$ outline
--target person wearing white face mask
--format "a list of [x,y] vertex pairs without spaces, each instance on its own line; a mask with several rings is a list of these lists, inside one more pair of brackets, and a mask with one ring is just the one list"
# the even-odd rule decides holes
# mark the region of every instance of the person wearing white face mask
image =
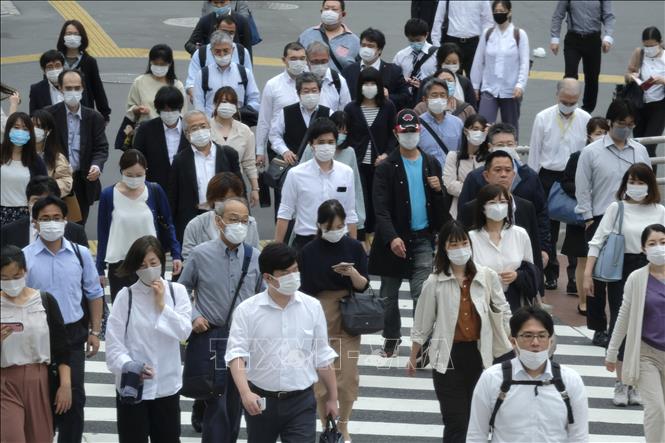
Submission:
[[589,438],[589,416],[587,394],[581,376],[573,369],[548,359],[550,349],[553,345],[554,323],[549,313],[539,307],[525,307],[516,312],[510,320],[510,340],[517,354],[515,358],[493,366],[482,373],[473,393],[470,422],[466,441],[472,443],[487,442],[490,437],[492,442],[505,443],[521,441],[587,442]]
[[[659,223],[647,226],[641,234],[641,247],[647,257],[648,265],[636,270],[628,277],[624,289],[624,296],[613,333],[608,346],[605,367],[611,372],[621,369],[621,380],[625,385],[640,386],[644,408],[644,433],[646,441],[651,442],[665,441],[665,422],[662,417],[665,406],[665,338],[662,315],[665,310],[665,227]],[[622,346],[625,346],[623,366],[618,361],[618,355]]]
[[426,21],[418,18],[410,18],[404,26],[404,34],[408,41],[408,46],[402,49],[396,53],[393,59],[393,63],[401,68],[404,77],[410,87],[414,102],[418,95],[419,89],[425,82],[427,78],[433,75],[436,70],[436,58],[434,55],[438,49],[427,41],[429,36],[428,31],[428,25]]
[[42,109],[37,109],[31,116],[34,125],[35,137],[35,145],[37,153],[41,156],[46,166],[48,175],[56,180],[60,189],[60,195],[65,196],[70,194],[72,190],[73,180],[71,167],[60,146],[59,136],[53,116],[47,111]]
[[65,59],[64,55],[55,49],[51,49],[43,53],[40,57],[39,62],[44,75],[42,80],[30,86],[30,93],[29,110],[31,115],[37,110],[63,101],[63,97],[62,93],[58,88],[58,77],[64,69]]
[[[625,174],[615,197],[620,201],[610,204],[601,220],[589,244],[589,251],[584,276],[584,290],[587,295],[587,320],[589,328],[597,332],[594,337],[603,335],[607,337],[605,343],[593,343],[598,345],[606,344],[614,329],[623,297],[626,281],[631,272],[646,265],[647,259],[643,252],[641,241],[641,234],[647,226],[653,224],[665,224],[665,207],[660,203],[661,199],[655,175],[646,164],[637,163],[631,166]],[[610,310],[609,327],[606,333],[607,321],[605,313],[605,288],[592,279],[593,270],[600,252],[610,232],[619,232],[619,223],[616,218],[623,215],[620,233],[624,236],[625,247],[623,261],[622,280],[607,283],[607,300]],[[618,352],[617,379],[615,386],[614,405],[623,406],[630,404],[641,404],[640,394],[635,388],[629,387],[621,382],[621,363],[623,359],[623,352]]]
[[336,70],[329,67],[330,51],[329,47],[324,43],[318,41],[314,41],[307,46],[306,51],[307,59],[309,70],[322,80],[321,95],[320,103],[334,111],[343,110],[346,105],[351,101],[351,97],[348,85],[346,79]]
[[[351,441],[348,426],[353,404],[358,398],[358,359],[352,356],[359,355],[361,336],[351,336],[342,328],[340,300],[349,295],[350,287],[356,292],[364,292],[368,287],[367,256],[361,243],[347,236],[346,213],[339,201],[333,199],[324,202],[318,207],[317,222],[318,229],[316,238],[306,245],[299,253],[299,268],[302,278],[300,291],[314,297],[320,301],[327,321],[330,345],[340,357],[335,363],[340,416],[337,427],[346,441]],[[319,417],[324,427],[326,423],[325,410],[326,391],[322,383],[316,383],[315,388]]]
[[[238,390],[245,412],[248,443],[272,442],[277,440],[310,442],[316,439],[316,412],[313,406],[316,400],[312,387],[317,381],[325,387],[327,394],[321,415],[335,419],[339,413],[334,361],[338,355],[329,345],[324,310],[318,300],[299,291],[300,277],[296,251],[282,243],[274,243],[266,246],[262,251],[258,261],[262,277],[268,285],[267,289],[242,302],[235,311],[224,358]],[[257,346],[256,343],[271,343],[271,346]],[[259,361],[264,364],[249,364]]]
[[[191,303],[187,291],[183,285],[166,281],[162,278],[167,261],[164,252],[156,237],[147,234],[133,241],[122,264],[118,270],[122,278],[132,277],[134,283],[125,287],[119,292],[111,310],[108,321],[105,358],[107,367],[115,377],[115,389],[120,399],[117,403],[117,428],[119,439],[123,441],[132,439],[158,441],[177,441],[181,431],[180,418],[179,391],[182,385],[182,365],[180,355],[180,342],[186,340],[191,332]],[[124,378],[130,365],[139,366],[142,381],[137,403],[128,402]]]
[[110,288],[111,301],[113,302],[121,288],[132,285],[136,280],[133,273],[126,273],[124,278],[119,275],[118,270],[122,265],[129,250],[135,240],[147,235],[157,236],[163,246],[169,250],[173,259],[173,275],[178,276],[182,268],[181,247],[175,235],[175,230],[166,193],[158,184],[146,181],[147,162],[142,153],[134,149],[128,149],[120,158],[119,165],[122,178],[120,182],[104,189],[100,198],[97,228],[98,244],[96,264],[102,286],[105,286],[105,270],[108,263],[108,277]]
[[490,367],[493,360],[509,352],[511,347],[508,341],[510,310],[503,293],[497,274],[489,268],[475,264],[472,258],[472,244],[467,232],[459,222],[451,221],[444,225],[439,236],[433,271],[424,283],[416,310],[411,334],[412,346],[406,373],[412,376],[416,374],[416,368],[424,368],[424,363],[418,361],[418,356],[427,346],[433,373],[434,388],[440,405],[444,426],[443,442],[464,442],[470,414],[472,392],[484,368]]

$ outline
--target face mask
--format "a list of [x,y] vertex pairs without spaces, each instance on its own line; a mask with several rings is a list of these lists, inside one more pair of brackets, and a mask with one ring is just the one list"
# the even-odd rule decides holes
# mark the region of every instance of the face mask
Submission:
[[300,286],[300,272],[294,272],[289,274],[276,278],[279,283],[279,288],[269,285],[278,292],[284,295],[293,296]]
[[565,115],[573,113],[577,107],[577,104],[571,106],[565,105],[561,103],[558,103],[558,108],[560,112],[560,113]]
[[16,146],[22,146],[26,144],[30,139],[30,132],[26,130],[22,129],[12,128],[9,134],[9,139],[12,144]]
[[67,48],[79,48],[81,44],[81,36],[79,35],[65,35],[64,38],[64,43]]
[[63,237],[64,235],[66,223],[65,221],[50,221],[46,222],[39,222],[39,234],[43,240],[48,241],[56,241]]
[[601,135],[594,135],[590,137],[591,141],[596,141],[603,138],[604,136],[604,134],[599,134]]
[[541,367],[547,360],[549,356],[549,349],[537,352],[520,349],[518,345],[518,357],[522,364],[528,369],[535,370]]
[[314,154],[315,158],[320,162],[326,162],[332,160],[334,156],[336,150],[336,146],[332,144],[319,144],[314,146],[315,147]]
[[155,281],[159,280],[161,277],[162,266],[156,266],[154,267],[148,267],[144,269],[137,269],[136,273],[140,280],[144,285],[149,286]]
[[210,141],[211,136],[209,128],[205,128],[190,132],[190,141],[196,148],[201,149],[207,147]]
[[168,72],[170,67],[169,65],[163,66],[156,65],[151,63],[150,67],[151,73],[155,76],[159,78],[166,76]]
[[45,139],[46,135],[45,131],[43,129],[35,127],[34,130],[35,136],[35,140],[37,143],[41,143]]
[[429,111],[433,114],[439,114],[443,113],[446,109],[448,103],[446,99],[440,98],[434,99],[427,99],[427,103]]
[[359,51],[359,55],[363,61],[367,63],[374,60],[376,52],[375,49],[368,47],[361,47]]
[[161,111],[160,113],[160,117],[164,123],[168,126],[172,126],[177,122],[180,117],[180,111]]
[[338,135],[337,142],[337,146],[340,146],[345,143],[347,136],[347,134],[345,133],[339,133]]
[[297,76],[301,74],[306,71],[307,67],[307,62],[303,60],[289,60],[287,64],[287,72],[293,76]]
[[378,89],[376,85],[363,85],[362,88],[362,95],[366,98],[370,100],[375,98],[378,93]]
[[442,63],[441,68],[448,69],[452,72],[456,74],[459,70],[459,64],[443,64]]
[[631,136],[632,132],[632,128],[625,127],[625,128],[616,127],[612,127],[611,130],[612,135],[616,138],[616,139],[625,141],[626,140]]
[[468,143],[469,143],[475,146],[478,146],[484,142],[487,134],[483,131],[479,131],[475,130],[476,131],[469,131],[467,135],[466,136]]
[[464,265],[468,262],[471,257],[472,253],[471,248],[467,246],[455,249],[447,250],[447,254],[450,261],[454,264],[460,266]]
[[326,75],[328,69],[328,65],[326,64],[316,64],[309,67],[310,71],[311,72],[321,79]]
[[25,277],[13,280],[4,280],[0,281],[0,286],[2,291],[6,293],[9,296],[13,298],[18,296],[25,287],[26,283]]
[[648,261],[656,266],[660,266],[665,265],[665,245],[656,245],[649,247],[645,248]]
[[493,13],[493,17],[495,22],[500,25],[504,23],[508,20],[508,13],[504,12],[502,13]]
[[644,55],[647,57],[652,58],[656,57],[660,49],[659,45],[655,45],[657,46],[645,47],[643,48],[644,52]]
[[487,218],[496,221],[503,221],[507,217],[508,211],[508,203],[490,203],[485,206],[485,214]]
[[82,91],[64,91],[63,93],[63,97],[64,101],[67,105],[74,106],[78,105],[80,101],[82,98]]
[[223,232],[225,238],[231,243],[236,245],[242,243],[245,239],[247,235],[248,231],[248,225],[241,223],[226,224]]
[[398,139],[400,146],[408,150],[412,150],[418,147],[419,139],[420,136],[418,132],[412,132],[410,133],[402,133],[398,134]]
[[446,81],[447,85],[448,93],[449,97],[452,97],[454,95],[456,87],[456,83],[454,82]]
[[218,7],[213,8],[217,16],[220,16],[228,14],[231,10],[231,6],[229,5],[226,6]]
[[237,106],[231,103],[220,103],[220,104],[217,108],[217,112],[220,117],[226,119],[232,118],[237,112]]
[[216,62],[219,66],[223,67],[227,66],[231,63],[232,55],[233,54],[226,54],[228,55],[220,56],[214,56]]
[[124,175],[122,177],[122,181],[128,188],[133,189],[137,189],[141,187],[141,186],[145,184],[146,176],[131,177]]
[[627,184],[627,188],[625,192],[628,197],[632,200],[638,202],[644,200],[648,194],[648,185],[639,185]]
[[60,74],[63,70],[62,68],[58,69],[53,69],[45,72],[45,74],[47,78],[52,84],[57,85],[58,81],[58,78]]
[[343,238],[347,231],[346,226],[342,228],[337,230],[330,230],[324,231],[322,228],[322,239],[328,242],[333,243],[337,243]]
[[318,93],[312,93],[308,94],[304,94],[300,96],[302,105],[308,110],[311,110],[315,108],[319,103],[320,98],[320,94]]
[[333,25],[338,23],[339,19],[339,14],[336,12],[332,10],[324,10],[321,14],[321,20],[323,24],[328,25]]
[[412,51],[419,52],[421,51],[425,44],[424,40],[423,42],[410,42],[409,45],[412,50]]

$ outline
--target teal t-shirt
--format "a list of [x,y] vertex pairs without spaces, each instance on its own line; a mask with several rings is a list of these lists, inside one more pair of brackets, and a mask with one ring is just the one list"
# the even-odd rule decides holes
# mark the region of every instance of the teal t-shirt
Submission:
[[402,157],[405,168],[409,191],[411,214],[411,228],[414,232],[428,227],[428,222],[425,191],[422,171],[423,165],[423,156],[420,154],[416,160],[410,160]]

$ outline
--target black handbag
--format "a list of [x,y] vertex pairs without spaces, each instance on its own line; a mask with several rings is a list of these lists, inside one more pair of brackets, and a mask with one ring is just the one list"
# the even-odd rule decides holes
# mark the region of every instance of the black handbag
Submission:
[[334,419],[329,415],[326,421],[326,426],[320,435],[319,443],[344,443],[343,435],[338,431],[336,423]]
[[616,85],[614,95],[614,99],[622,99],[630,102],[638,109],[644,108],[644,99],[643,95],[644,93],[640,86],[635,82],[631,82],[627,84],[620,84]]
[[[280,190],[284,183],[288,170],[297,165],[297,163],[293,165],[289,164],[279,156],[270,160],[268,167],[264,173],[264,179],[265,183],[272,188]],[[306,147],[309,133],[309,128],[305,134],[302,140],[296,155],[298,163],[302,157],[305,147]]]
[[370,286],[364,293],[356,293],[353,291],[347,296],[340,300],[340,304],[342,320],[342,328],[349,334],[354,336],[364,334],[374,333],[383,330],[384,324],[384,306],[383,299],[375,295]]

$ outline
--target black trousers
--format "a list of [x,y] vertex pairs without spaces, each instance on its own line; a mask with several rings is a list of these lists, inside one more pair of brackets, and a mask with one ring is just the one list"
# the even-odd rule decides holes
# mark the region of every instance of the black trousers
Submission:
[[455,43],[461,48],[462,56],[460,62],[460,71],[464,71],[465,77],[470,77],[470,72],[475,54],[479,41],[479,36],[468,38],[461,38],[446,35],[442,37],[441,44],[449,42]]
[[437,398],[440,404],[440,408],[444,425],[443,443],[462,443],[466,442],[466,436],[470,415],[472,397],[475,386],[483,370],[483,364],[477,345],[477,341],[454,343],[451,349],[450,361],[446,373],[442,374],[435,370],[433,372],[433,382]]
[[583,64],[583,70],[585,78],[584,83],[585,83],[582,108],[589,113],[592,113],[595,108],[597,102],[598,88],[598,81],[601,69],[601,51],[602,43],[600,33],[596,33],[584,35],[568,32],[564,39],[564,48],[565,72],[564,77],[578,78],[578,71],[580,59]]
[[178,394],[151,400],[144,400],[137,404],[133,405],[124,404],[119,401],[119,397],[116,393],[116,402],[118,437],[120,443],[148,443],[149,439],[153,443],[159,442],[170,443],[178,443],[180,439],[180,399]]
[[[557,257],[557,246],[560,228],[560,222],[555,220],[550,220],[550,225],[551,247],[548,252],[549,258],[548,265],[544,268],[545,279],[548,281],[559,278],[560,269]],[[555,182],[560,181],[563,176],[563,171],[553,171],[541,168],[539,172],[539,177],[544,190],[546,202],[551,188]],[[577,258],[572,256],[568,256],[567,276],[569,281],[575,280],[575,270],[577,262]]]
[[[643,108],[639,110],[638,118],[634,132],[634,137],[645,137],[658,136],[662,135],[665,128],[665,99],[655,102],[645,103]],[[648,144],[650,145],[645,145],[650,157],[655,157],[657,144]],[[657,170],[656,165],[653,165],[654,174]]]
[[81,322],[78,322],[66,325],[67,338],[70,344],[70,349],[69,356],[70,360],[72,395],[72,406],[67,412],[61,415],[56,415],[56,426],[58,429],[58,443],[81,443],[84,425],[84,409],[86,401],[86,397],[84,387],[85,353],[84,343],[87,341],[88,331],[86,326]]
[[108,265],[108,279],[110,288],[111,302],[113,303],[118,292],[124,287],[130,286],[136,282],[138,278],[135,274],[125,277],[120,277],[116,274],[118,269],[123,262],[122,261],[114,263]]
[[275,443],[279,437],[282,443],[307,443],[316,441],[316,401],[313,390],[310,388],[294,396],[284,399],[266,398],[266,408],[260,415],[252,416],[245,411],[245,417],[247,428],[248,443]]

